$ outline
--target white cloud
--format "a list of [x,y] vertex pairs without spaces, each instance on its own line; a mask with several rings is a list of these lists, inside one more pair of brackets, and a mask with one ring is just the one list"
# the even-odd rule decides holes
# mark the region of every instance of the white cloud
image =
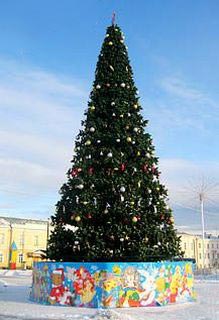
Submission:
[[[0,129],[0,171],[1,187],[0,193],[4,192],[11,206],[23,194],[36,195],[38,192],[40,202],[42,192],[56,193],[60,187],[68,167],[69,167],[73,152],[74,137],[78,132],[88,96],[86,85],[78,80],[49,72],[30,66],[20,65],[14,61],[1,58],[0,63]],[[15,199],[12,197],[16,195]]]
[[197,130],[204,135],[211,130],[212,126],[216,128],[219,118],[219,103],[216,98],[211,96],[203,90],[198,88],[198,84],[191,83],[182,78],[182,77],[173,76],[163,77],[156,81],[156,85],[159,91],[159,95],[154,95],[151,99],[147,97],[146,100],[146,110],[150,120],[152,120],[158,130],[169,127],[169,131],[183,128],[184,130],[187,128],[191,130]]
[[2,185],[6,184],[10,186],[10,185],[14,187],[19,186],[23,186],[24,190],[29,191],[31,195],[31,190],[38,190],[45,191],[45,189],[52,188],[56,185],[60,178],[60,173],[56,173],[58,172],[45,166],[40,165],[36,163],[18,160],[9,159],[0,159],[0,171],[1,181]]
[[162,88],[170,94],[190,101],[202,101],[209,100],[206,96],[205,94],[189,85],[184,81],[181,79],[177,77],[167,77],[162,79],[160,83]]
[[69,155],[70,150],[70,146],[66,143],[60,140],[60,141],[40,135],[28,133],[20,133],[16,132],[11,130],[12,131],[0,130],[0,143],[2,150],[4,147],[4,152],[10,153],[14,154],[14,150],[16,150],[16,156],[20,155],[21,158],[23,154],[25,158],[30,157],[30,155],[39,161],[45,163],[51,162],[51,158],[54,157],[56,161],[49,164],[53,167],[57,167],[58,164],[65,162]]

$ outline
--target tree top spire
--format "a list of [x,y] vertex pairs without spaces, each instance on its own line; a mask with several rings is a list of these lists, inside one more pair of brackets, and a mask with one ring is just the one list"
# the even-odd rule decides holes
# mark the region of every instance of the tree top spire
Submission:
[[116,18],[115,10],[112,14],[112,24],[114,27],[115,23],[115,16]]

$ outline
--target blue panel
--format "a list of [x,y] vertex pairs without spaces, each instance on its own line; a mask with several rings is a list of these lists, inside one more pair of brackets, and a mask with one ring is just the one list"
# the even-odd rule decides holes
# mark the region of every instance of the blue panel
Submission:
[[137,263],[133,262],[129,263],[105,263],[41,262],[35,263],[33,271],[33,284],[31,294],[31,300],[44,304],[49,304],[53,305],[101,308],[128,307],[144,307],[165,305],[171,303],[178,303],[191,301],[195,300],[193,272],[193,266],[191,262],[167,262],[145,263]]

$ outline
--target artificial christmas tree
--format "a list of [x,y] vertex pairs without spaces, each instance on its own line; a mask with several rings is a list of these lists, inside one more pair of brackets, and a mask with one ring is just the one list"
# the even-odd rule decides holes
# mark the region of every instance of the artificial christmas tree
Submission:
[[172,212],[167,205],[167,192],[165,188],[159,181],[158,160],[154,153],[154,148],[150,134],[145,129],[147,122],[142,118],[138,92],[133,80],[133,75],[128,57],[123,34],[117,25],[112,24],[107,31],[97,64],[93,86],[83,124],[83,128],[78,135],[75,145],[75,152],[72,162],[72,166],[67,174],[68,179],[61,189],[61,197],[56,206],[56,213],[52,218],[54,229],[49,240],[48,255],[50,259],[66,261],[153,261],[170,259],[180,255],[179,239],[176,234]]

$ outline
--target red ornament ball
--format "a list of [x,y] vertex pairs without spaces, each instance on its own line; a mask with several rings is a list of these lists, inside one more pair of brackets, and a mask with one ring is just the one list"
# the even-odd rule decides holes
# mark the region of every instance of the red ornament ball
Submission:
[[146,164],[145,163],[142,167],[143,172],[147,172],[148,170],[148,165]]
[[120,167],[121,172],[124,172],[126,168],[126,166],[123,162]]
[[89,167],[88,171],[89,175],[92,175],[94,172],[94,168],[93,167]]
[[78,168],[73,168],[71,171],[71,176],[73,177],[77,177],[79,172]]

